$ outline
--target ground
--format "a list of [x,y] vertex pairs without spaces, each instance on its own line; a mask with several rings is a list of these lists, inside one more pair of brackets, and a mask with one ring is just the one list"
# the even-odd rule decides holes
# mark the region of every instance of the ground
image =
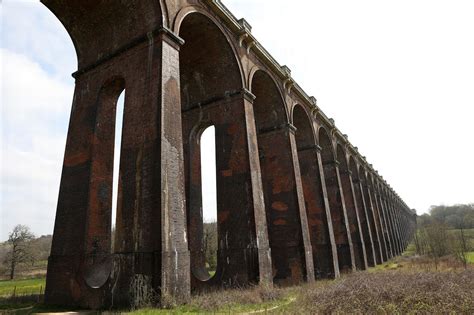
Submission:
[[[130,314],[229,313],[291,313],[295,314],[320,313],[445,313],[474,314],[474,264],[465,270],[451,257],[445,257],[436,271],[433,263],[429,258],[414,256],[409,253],[366,271],[343,275],[338,280],[324,280],[296,287],[284,288],[257,287],[237,290],[225,290],[194,296],[187,306],[174,306],[170,302],[167,309],[162,310],[145,308],[130,312]],[[15,285],[17,292],[29,293],[44,286],[44,278],[0,282],[0,295],[9,294]],[[30,301],[15,307],[29,307],[25,312],[39,311],[50,311]],[[10,309],[14,306],[3,305],[0,297],[0,309]]]

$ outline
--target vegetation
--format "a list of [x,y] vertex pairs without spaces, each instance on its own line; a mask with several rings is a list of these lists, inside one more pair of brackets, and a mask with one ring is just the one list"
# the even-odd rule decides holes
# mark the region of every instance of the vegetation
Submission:
[[429,211],[429,214],[424,214],[418,217],[418,226],[422,228],[425,226],[430,224],[434,221],[444,224],[454,229],[474,229],[474,204],[459,204],[461,205],[447,206],[432,206]]
[[[50,251],[52,239],[50,235],[35,238],[26,226],[21,226],[21,229],[17,226],[12,232],[8,241],[0,244],[0,280],[16,278],[36,278],[46,275],[47,261]],[[26,238],[22,238],[26,235],[31,234]],[[14,268],[12,268],[12,263],[14,264]],[[18,231],[23,229],[23,232]],[[24,232],[23,236],[20,234]]]
[[415,234],[414,241],[416,254],[421,255],[428,255],[433,258],[436,268],[440,258],[450,254],[457,259],[466,269],[470,256],[470,252],[474,250],[474,204],[468,205],[460,205],[448,207],[442,206],[432,207],[429,214],[425,214],[419,217],[417,222],[418,228]]
[[212,277],[214,274],[217,267],[217,255],[218,243],[217,226],[217,222],[211,222],[209,223],[204,223],[203,228],[203,248],[205,256],[205,260],[207,264],[207,268]]
[[370,313],[393,314],[412,313],[435,314],[472,314],[474,309],[474,297],[472,291],[474,272],[472,268],[464,269],[458,261],[450,256],[440,259],[436,271],[433,259],[426,256],[402,256],[371,269],[367,272],[358,272],[347,274],[336,280],[322,280],[296,287],[283,288],[273,287],[224,290],[207,293],[193,297],[189,304],[168,309],[140,309],[130,314],[142,314],[197,313],[201,314],[226,313],[250,313],[254,312],[282,314],[347,314],[365,314]]
[[8,280],[0,281],[0,296],[20,295],[31,294],[39,294],[44,292],[45,284],[45,277],[40,277],[42,278],[37,278],[17,280]]
[[34,235],[27,226],[23,225],[17,225],[9,235],[9,238],[7,242],[10,246],[10,249],[7,254],[5,258],[5,264],[9,267],[10,273],[10,279],[14,278],[16,269],[18,265],[27,263],[32,261],[34,258],[30,244],[31,240],[34,240]]

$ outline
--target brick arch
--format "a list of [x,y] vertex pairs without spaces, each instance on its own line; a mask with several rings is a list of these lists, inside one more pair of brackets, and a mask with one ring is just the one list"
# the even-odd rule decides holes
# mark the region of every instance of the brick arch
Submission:
[[322,153],[323,163],[328,161],[329,160],[334,160],[336,156],[332,139],[330,133],[324,126],[320,126],[317,133],[317,138],[319,146],[322,148]]
[[134,38],[138,41],[146,41],[148,33],[156,30],[158,25],[164,26],[164,16],[162,6],[164,0],[156,1],[91,1],[73,0],[64,5],[62,1],[42,0],[45,5],[57,16],[68,32],[76,49],[79,70],[91,66],[100,60],[116,53],[117,49],[126,49],[129,44],[130,38]]
[[[316,145],[316,139],[314,125],[312,122],[311,116],[305,107],[297,103],[292,106],[291,111],[290,121],[297,129],[296,136],[297,140],[300,139],[306,145]],[[298,133],[298,129],[300,129],[303,128],[301,132]],[[304,139],[299,138],[302,135]],[[295,111],[296,113],[296,119],[295,116]]]
[[[243,73],[243,69],[239,55],[235,46],[228,31],[222,25],[218,20],[207,12],[203,7],[197,5],[193,5],[182,8],[172,22],[173,32],[181,37],[182,25],[190,15],[200,15],[212,22],[213,26],[220,31],[221,35],[225,38],[226,44],[224,45],[226,49],[230,48],[232,51],[241,76],[241,87],[245,87],[245,78]],[[184,44],[186,46],[186,39]],[[223,42],[220,43],[223,44]]]
[[181,94],[181,99],[183,110],[188,110],[196,106],[201,106],[219,99],[234,95],[241,92],[243,85],[241,72],[238,60],[232,47],[225,35],[212,19],[200,12],[194,11],[185,15],[180,26],[180,31],[179,36],[184,39],[184,44],[180,50]]
[[295,129],[289,123],[287,108],[279,88],[271,76],[263,70],[258,70],[253,73],[251,80],[251,90],[255,98],[253,106],[261,168],[264,200],[270,247],[273,266],[273,278],[276,283],[285,284],[294,284],[302,281],[306,278],[313,278],[313,269],[312,256],[307,255],[305,249],[307,228],[303,230],[301,221],[302,215],[306,216],[304,205],[299,198],[299,186],[301,182],[295,171],[295,163],[298,163],[293,151]]
[[375,203],[374,194],[373,196],[372,177],[370,171],[365,167],[361,165],[360,173],[360,177],[362,184],[367,205],[367,213],[371,231],[375,254],[375,264],[379,264],[383,262],[382,245],[379,229],[377,221],[377,211]]
[[346,220],[346,213],[343,195],[340,185],[339,176],[338,162],[336,159],[336,149],[334,145],[333,139],[327,131],[325,127],[320,127],[318,133],[319,146],[321,147],[321,154],[326,186],[334,233],[338,256],[339,268],[341,272],[346,272],[353,268],[352,253],[352,247],[347,225]]
[[336,146],[337,160],[339,163],[339,169],[341,185],[344,197],[344,201],[347,215],[348,230],[349,234],[350,232],[354,256],[354,262],[357,269],[362,270],[367,268],[365,248],[365,244],[363,244],[363,236],[361,232],[359,213],[360,213],[359,206],[356,198],[351,171],[350,169],[349,156],[346,150],[342,144],[338,142]]
[[330,214],[326,210],[323,185],[320,166],[318,160],[318,153],[319,149],[317,145],[314,130],[314,125],[311,117],[303,106],[297,104],[292,107],[292,122],[296,129],[295,135],[296,147],[298,158],[307,218],[313,256],[315,278],[332,278],[336,276],[337,261],[337,257],[333,257],[333,244],[332,227],[330,223]]
[[282,93],[278,85],[273,77],[269,73],[264,70],[258,69],[254,69],[251,74],[252,74],[249,80],[250,84],[250,91],[254,94],[256,98],[254,102],[254,115],[255,113],[257,132],[282,126],[289,123],[289,115],[287,111],[287,107]]
[[[176,28],[184,41],[179,53],[180,58],[181,104],[187,224],[187,235],[191,257],[191,286],[193,291],[204,290],[212,286],[220,286],[247,285],[269,277],[261,274],[259,270],[255,238],[257,238],[254,210],[254,201],[249,191],[253,185],[251,181],[246,120],[243,117],[247,112],[251,96],[243,87],[241,69],[233,47],[226,34],[213,18],[197,7],[187,7],[178,17]],[[205,259],[203,249],[203,220],[202,195],[201,152],[200,137],[203,130],[209,126],[215,126],[217,199],[217,223],[218,237],[217,270],[212,278],[205,267]]]

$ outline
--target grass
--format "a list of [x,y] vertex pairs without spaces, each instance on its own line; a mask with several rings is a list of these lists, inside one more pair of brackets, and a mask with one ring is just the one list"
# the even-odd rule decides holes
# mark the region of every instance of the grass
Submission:
[[41,289],[44,293],[45,283],[45,277],[40,277],[42,278],[37,278],[17,280],[6,280],[0,281],[0,296],[9,296],[13,295],[14,290],[16,295],[39,294]]
[[419,313],[432,314],[453,313],[472,314],[474,310],[474,299],[472,291],[472,281],[474,274],[474,270],[465,270],[458,272],[448,272],[410,271],[388,271],[367,273],[363,272],[357,272],[343,277],[325,286],[306,285],[298,288],[297,300],[291,305],[284,307],[277,312],[300,314],[327,314],[331,313],[342,314],[351,313],[362,314],[373,313],[392,314]]
[[[193,296],[187,305],[175,306],[171,303],[166,309],[148,308],[123,312],[127,314],[197,314],[264,313],[318,314],[333,313],[339,314],[356,313],[412,314],[417,313],[429,314],[449,313],[474,314],[474,295],[472,289],[474,270],[472,265],[465,271],[453,257],[444,257],[435,271],[433,260],[427,257],[404,255],[372,268],[367,272],[357,272],[346,274],[335,280],[319,280],[314,283],[287,288],[271,287],[255,287],[236,289],[219,290]],[[0,291],[10,291],[15,284],[18,289],[44,286],[44,279],[27,279],[29,280],[4,281],[0,282]],[[50,311],[48,307],[37,304],[32,311]],[[474,259],[474,252],[470,252],[470,260]],[[8,307],[1,305],[0,309],[8,309]],[[22,307],[36,304],[31,303]]]
[[467,253],[467,260],[469,264],[474,264],[474,251]]

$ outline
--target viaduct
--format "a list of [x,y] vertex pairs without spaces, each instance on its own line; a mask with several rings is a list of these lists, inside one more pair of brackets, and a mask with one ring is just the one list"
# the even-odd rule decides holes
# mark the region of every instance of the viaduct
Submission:
[[[403,253],[414,231],[416,215],[374,169],[317,105],[315,98],[307,95],[293,79],[288,67],[279,65],[252,35],[250,25],[243,19],[237,20],[219,0],[41,0],[66,27],[77,51],[78,69],[74,74],[75,88],[63,166],[51,254],[49,259],[45,303],[95,308],[126,307],[150,291],[162,298],[170,297],[185,302],[192,292],[213,287],[258,284],[290,285],[322,278],[336,278],[343,272],[366,269]],[[206,270],[202,244],[203,226],[200,157],[200,135],[209,126],[215,126],[218,235],[218,267],[212,278]],[[115,240],[111,251],[113,157],[117,98],[125,89]]]

